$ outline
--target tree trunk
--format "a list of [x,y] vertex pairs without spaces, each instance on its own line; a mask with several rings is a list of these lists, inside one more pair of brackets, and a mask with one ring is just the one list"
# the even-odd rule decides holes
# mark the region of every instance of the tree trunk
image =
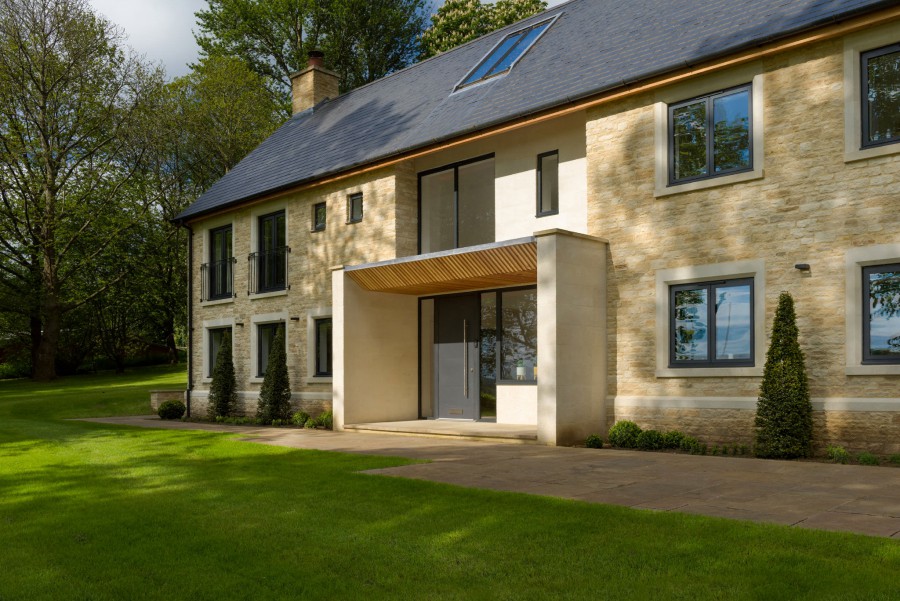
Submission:
[[166,345],[168,350],[169,358],[169,365],[177,365],[179,361],[178,352],[177,347],[175,342],[174,333],[170,327],[168,332],[166,336]]
[[38,349],[36,362],[33,367],[33,378],[38,381],[49,381],[56,378],[56,368],[55,364],[61,326],[61,309],[56,298],[50,298],[44,305],[44,312],[45,318],[43,331]]

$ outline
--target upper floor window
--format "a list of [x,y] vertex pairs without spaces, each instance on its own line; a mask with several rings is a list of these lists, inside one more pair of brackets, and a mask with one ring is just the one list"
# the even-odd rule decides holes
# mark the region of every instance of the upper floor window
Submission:
[[204,268],[205,275],[203,300],[214,300],[230,298],[233,296],[233,257],[232,226],[228,225],[210,230],[209,235],[209,263]]
[[494,242],[495,232],[495,210],[494,157],[482,157],[419,174],[420,206],[419,232],[420,238],[420,253],[428,253]]
[[900,43],[867,52],[861,54],[862,130],[862,147],[871,147],[900,142]]
[[251,268],[250,272],[251,292],[261,293],[282,290],[286,289],[287,261],[287,256],[290,249],[286,245],[286,220],[284,210],[261,216],[258,221],[258,251],[251,255]]
[[497,45],[491,51],[465,79],[458,85],[457,89],[461,88],[507,73],[551,25],[553,21],[552,19],[531,26],[509,34]]
[[357,223],[362,221],[363,217],[363,193],[355,193],[347,196],[347,223]]
[[312,220],[313,218],[313,226],[312,231],[318,232],[326,230],[326,223],[327,211],[325,202],[321,202],[313,205]]
[[871,266],[863,268],[863,363],[900,363],[900,264]]
[[670,367],[701,367],[754,366],[753,278],[674,285],[670,287]]
[[557,214],[559,210],[558,206],[559,186],[559,159],[558,150],[538,155],[537,182],[537,216]]
[[751,85],[746,85],[670,105],[668,111],[669,163],[669,184],[671,185],[734,173],[753,170],[752,160]]

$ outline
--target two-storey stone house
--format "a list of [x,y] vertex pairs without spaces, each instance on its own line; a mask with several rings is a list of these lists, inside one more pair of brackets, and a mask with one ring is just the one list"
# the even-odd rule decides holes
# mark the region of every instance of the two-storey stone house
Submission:
[[713,443],[748,443],[775,305],[781,290],[794,295],[813,397],[817,442],[890,453],[900,452],[900,10],[897,1],[852,0],[662,1],[624,3],[574,0],[343,95],[317,55],[294,79],[294,116],[179,216],[190,233],[191,328],[189,397],[193,412],[202,412],[221,335],[230,329],[241,398],[253,412],[276,326],[285,327],[294,403],[310,412],[333,408],[336,429],[376,423],[432,419],[521,425],[543,444],[571,444],[624,418],[659,429],[677,428]]

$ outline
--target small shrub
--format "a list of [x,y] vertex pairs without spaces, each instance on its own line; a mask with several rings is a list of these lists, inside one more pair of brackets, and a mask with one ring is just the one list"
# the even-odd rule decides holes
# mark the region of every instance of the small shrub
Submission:
[[324,411],[318,418],[318,425],[319,425],[329,430],[333,430],[333,413],[330,411]]
[[289,422],[287,420],[279,419],[274,419],[270,422],[272,426],[281,426],[288,425]]
[[636,442],[637,448],[643,450],[654,451],[664,448],[664,443],[663,434],[656,430],[650,429],[639,432]]
[[862,465],[872,465],[876,466],[880,464],[878,457],[868,452],[862,452],[858,457],[858,462]]
[[850,455],[843,447],[835,445],[829,445],[826,450],[826,455],[828,459],[835,463],[847,464],[850,459]]
[[718,445],[714,445],[712,448],[711,453],[712,455],[717,456],[719,453],[719,449]]
[[602,448],[603,444],[603,440],[598,434],[589,435],[585,441],[585,448],[593,448],[597,449]]
[[318,427],[317,419],[315,418],[310,417],[306,422],[304,425],[305,428],[310,429],[314,429]]
[[181,419],[184,415],[186,411],[186,406],[182,401],[176,400],[170,400],[164,402],[159,406],[158,415],[161,419],[168,420],[172,420]]
[[310,418],[309,414],[302,411],[298,411],[293,414],[291,418],[292,424],[298,426],[304,426]]
[[685,434],[676,430],[668,431],[663,435],[663,440],[664,448],[671,449],[676,449],[680,448],[681,442],[685,437]]
[[208,400],[208,419],[218,421],[218,417],[226,417],[233,416],[238,406],[236,378],[233,362],[232,347],[230,332],[226,331],[223,336],[212,374]]
[[741,455],[745,455],[748,454],[749,450],[749,447],[745,445],[741,445],[740,449],[740,453]]
[[699,454],[703,455],[707,455],[708,451],[708,445],[705,443],[700,443],[699,448]]
[[610,445],[621,448],[635,448],[637,444],[637,439],[642,430],[635,422],[624,420],[615,423],[609,431],[608,438]]
[[680,450],[693,454],[699,450],[700,443],[697,439],[691,436],[683,436],[679,444]]
[[729,454],[729,447],[728,447],[725,445],[723,445],[721,449],[721,453],[723,456]]
[[900,454],[894,454],[889,457],[888,461],[893,464],[898,465],[900,465]]

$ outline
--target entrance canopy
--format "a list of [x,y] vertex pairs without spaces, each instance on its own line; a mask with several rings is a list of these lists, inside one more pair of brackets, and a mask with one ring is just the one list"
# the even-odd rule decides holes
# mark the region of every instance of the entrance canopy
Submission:
[[472,290],[503,287],[535,283],[537,279],[537,244],[534,236],[519,239],[396,259],[387,261],[344,268],[346,273],[360,288],[368,291],[421,296]]

